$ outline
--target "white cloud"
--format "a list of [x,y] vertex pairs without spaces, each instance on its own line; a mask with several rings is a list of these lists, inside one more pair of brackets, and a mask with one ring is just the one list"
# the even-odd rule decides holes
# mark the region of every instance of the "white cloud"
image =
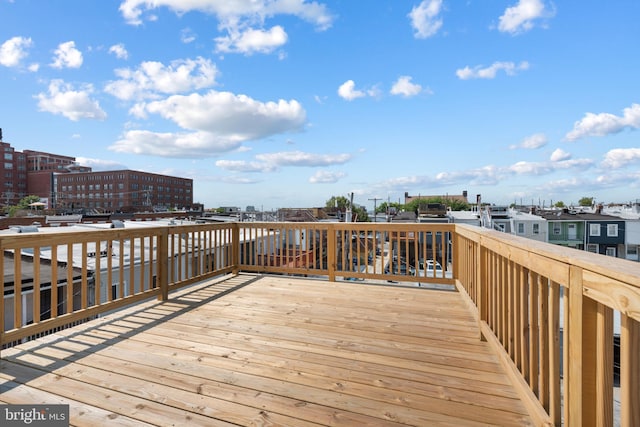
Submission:
[[260,139],[280,133],[301,130],[306,120],[306,112],[296,100],[271,102],[263,102],[257,101],[245,95],[236,95],[229,92],[221,92],[211,91],[205,95],[193,94],[187,96],[175,95],[161,101],[155,101],[146,105],[146,110],[150,113],[158,114],[165,118],[173,121],[183,128],[203,130],[209,132],[222,134],[244,141],[252,139]]
[[28,56],[27,49],[31,47],[33,43],[31,38],[19,37],[13,37],[0,45],[0,65],[8,67],[14,67],[20,65],[21,61]]
[[[215,38],[217,51],[247,54],[258,53],[271,53],[287,42],[287,34],[281,26],[275,26],[268,30],[262,29],[266,20],[278,15],[285,15],[294,16],[311,23],[319,30],[323,31],[331,27],[334,17],[330,14],[325,5],[315,1],[299,0],[238,0],[234,1],[214,0],[199,0],[195,1],[173,0],[124,0],[121,4],[119,9],[127,23],[134,25],[142,25],[143,19],[150,20],[157,20],[156,9],[167,8],[176,14],[181,15],[195,11],[215,16],[219,22],[218,29],[225,35]],[[183,41],[187,42],[192,40],[189,34],[183,36]],[[280,59],[284,58],[284,53],[279,53]]]
[[76,157],[76,161],[79,165],[84,166],[91,167],[93,171],[100,171],[119,170],[128,169],[126,165],[122,164],[122,163],[109,160],[105,160],[89,158],[81,157]]
[[556,161],[554,164],[556,170],[567,169],[572,169],[585,170],[592,167],[595,163],[593,160],[584,158],[582,159],[574,159],[568,158],[562,160]]
[[112,46],[109,49],[109,53],[111,53],[115,55],[118,59],[127,59],[128,57],[128,52],[125,47],[124,44],[120,43]]
[[640,148],[629,148],[625,149],[613,149],[606,153],[605,157],[602,163],[603,166],[607,168],[617,169],[630,164],[636,163],[640,163]]
[[573,178],[554,180],[546,182],[544,185],[538,187],[539,191],[546,194],[562,193],[566,193],[575,192],[575,190],[585,191],[585,188],[588,188],[592,186],[592,184],[582,179],[574,177]]
[[221,52],[228,53],[232,52],[250,55],[254,53],[260,53],[267,54],[286,44],[288,36],[281,26],[273,26],[270,30],[254,29],[249,28],[241,32],[232,31],[226,36],[216,38],[216,51]]
[[115,152],[177,158],[192,158],[209,157],[230,151],[240,146],[241,142],[226,135],[221,135],[200,131],[196,132],[164,133],[145,130],[131,130],[125,132],[121,138],[108,148]]
[[232,175],[230,176],[223,176],[218,178],[217,181],[219,181],[228,184],[254,184],[260,182],[260,180],[249,178],[245,176]]
[[119,152],[186,158],[208,157],[239,148],[244,141],[263,139],[277,134],[302,130],[306,120],[306,112],[297,101],[260,102],[243,95],[237,95],[227,92],[212,91],[203,95],[195,93],[187,96],[175,95],[164,100],[138,104],[136,108],[139,113],[156,114],[173,122],[186,131],[174,133],[159,133],[143,130],[132,130],[127,133],[109,149]]
[[498,71],[503,70],[506,74],[511,76],[516,74],[517,71],[526,70],[529,68],[528,62],[524,61],[519,64],[515,64],[514,62],[495,62],[490,66],[483,69],[481,65],[470,69],[469,65],[462,69],[456,70],[456,74],[461,80],[474,79],[491,79],[495,78]]
[[341,172],[334,172],[324,170],[320,171],[317,171],[314,175],[309,178],[309,182],[314,184],[323,183],[334,183],[345,177],[347,173]]
[[545,10],[545,6],[542,0],[519,0],[516,6],[508,7],[500,18],[498,27],[499,31],[514,34],[519,34],[531,30],[534,26],[534,21],[538,19],[553,15],[553,11]]
[[489,165],[478,168],[460,171],[436,173],[433,177],[423,176],[417,176],[401,177],[388,180],[375,187],[379,189],[385,188],[398,191],[404,191],[408,188],[412,188],[428,186],[437,187],[468,185],[482,186],[486,185],[493,186],[510,179],[514,176],[540,176],[549,175],[558,171],[570,169],[584,170],[593,166],[594,162],[589,159],[570,160],[566,155],[559,155],[562,159],[546,162],[532,162],[522,161],[503,167]]
[[550,173],[553,169],[551,165],[545,163],[520,161],[508,167],[508,171],[509,171],[517,175],[542,175]]
[[51,67],[60,69],[65,68],[80,68],[83,62],[83,57],[81,52],[75,48],[75,41],[69,41],[60,44],[54,52],[53,62],[51,63]]
[[343,164],[351,160],[352,156],[346,153],[334,155],[328,154],[316,154],[297,151],[292,151],[288,152],[282,152],[259,154],[255,156],[258,160],[278,166],[304,166],[308,167],[327,166],[341,164]]
[[229,171],[240,172],[274,172],[277,168],[275,165],[263,162],[251,162],[240,160],[219,160],[214,163],[218,167]]
[[339,96],[346,100],[351,101],[358,98],[365,97],[366,93],[360,90],[355,90],[355,83],[353,80],[349,80],[344,83],[338,88],[338,92]]
[[414,7],[408,15],[410,19],[412,28],[414,29],[414,37],[422,39],[430,37],[436,34],[438,30],[442,27],[443,21],[439,16],[442,9],[442,0],[423,0],[419,5]]
[[411,82],[412,77],[408,76],[401,76],[393,85],[390,91],[391,95],[400,95],[405,97],[409,97],[417,95],[422,91],[422,86]]
[[61,115],[73,121],[77,121],[81,119],[89,119],[102,120],[106,119],[107,115],[101,108],[98,102],[90,98],[94,88],[90,85],[84,85],[78,91],[70,84],[65,83],[61,80],[52,80],[49,85],[48,94],[41,93],[36,96],[37,97],[39,110]]
[[583,170],[589,168],[594,164],[593,160],[587,159],[578,159],[572,160],[571,155],[560,150],[557,150],[552,154],[550,162],[529,162],[521,161],[507,167],[505,171],[518,175],[544,175],[552,173],[559,170],[574,169],[578,169]]
[[554,150],[549,159],[553,162],[558,162],[568,160],[571,158],[571,154],[559,148],[555,150]]
[[180,38],[183,43],[187,44],[191,43],[196,40],[196,36],[190,28],[186,28],[182,30],[180,34]]
[[640,128],[640,104],[633,104],[629,107],[624,109],[622,117],[607,113],[594,114],[592,113],[586,113],[584,118],[579,121],[575,122],[573,130],[566,134],[565,139],[569,141],[574,141],[581,138],[591,136],[606,136],[612,134],[618,133],[625,129],[636,129]]
[[315,2],[309,2],[305,0],[287,0],[283,1],[263,0],[237,0],[232,2],[223,0],[195,1],[173,0],[156,0],[152,2],[147,0],[124,0],[120,5],[119,9],[127,23],[134,25],[141,25],[144,14],[159,8],[166,7],[178,15],[182,15],[192,11],[196,11],[216,16],[220,22],[236,22],[244,20],[254,22],[262,22],[266,18],[281,14],[295,16],[313,24],[320,30],[329,29],[334,19],[328,11],[325,5]]
[[114,70],[119,80],[109,82],[105,87],[106,92],[122,100],[129,100],[151,98],[158,98],[159,94],[170,94],[183,93],[191,90],[205,88],[213,86],[218,73],[217,67],[208,59],[199,57],[195,59],[175,60],[168,65],[153,61],[144,62],[136,69],[125,68]]
[[488,165],[483,167],[469,170],[468,171],[448,172],[438,173],[435,177],[436,181],[435,182],[441,185],[452,184],[456,184],[462,182],[466,182],[473,185],[493,185],[499,182],[501,171],[498,167],[492,165]]
[[523,139],[521,143],[517,145],[510,146],[510,149],[516,149],[520,148],[525,149],[537,149],[542,147],[547,144],[548,140],[545,134],[541,133],[537,133],[527,137]]

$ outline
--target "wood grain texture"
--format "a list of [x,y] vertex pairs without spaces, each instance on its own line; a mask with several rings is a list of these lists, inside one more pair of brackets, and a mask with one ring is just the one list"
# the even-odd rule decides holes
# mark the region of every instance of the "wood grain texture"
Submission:
[[479,340],[478,320],[458,292],[272,276],[239,275],[225,280],[217,279],[173,293],[167,301],[149,301],[96,320],[4,351],[0,363],[0,403],[69,403],[72,425],[106,425],[119,421],[124,425],[373,425],[471,425],[533,425],[498,357],[487,342]]

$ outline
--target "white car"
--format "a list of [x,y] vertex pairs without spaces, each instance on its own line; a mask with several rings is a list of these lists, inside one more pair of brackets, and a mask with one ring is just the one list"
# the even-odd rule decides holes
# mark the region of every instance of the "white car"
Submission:
[[427,260],[427,261],[419,263],[418,276],[421,277],[431,277],[452,278],[452,271],[444,271],[440,263],[436,261],[432,260]]

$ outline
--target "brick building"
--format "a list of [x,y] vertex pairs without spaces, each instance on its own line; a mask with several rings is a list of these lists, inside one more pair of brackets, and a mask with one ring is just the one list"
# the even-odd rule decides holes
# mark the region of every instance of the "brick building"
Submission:
[[128,212],[148,211],[160,208],[185,208],[190,209],[193,205],[193,180],[185,178],[128,170],[93,172],[90,167],[79,165],[74,157],[31,150],[17,151],[8,143],[2,141],[2,132],[0,128],[0,145],[3,155],[3,172],[0,176],[0,203],[4,206],[16,205],[21,199],[29,195],[38,196],[47,204],[47,208],[59,211],[80,210],[97,210],[109,212],[123,211]]
[[135,212],[148,211],[159,208],[190,208],[193,204],[193,180],[189,179],[129,170],[56,174],[56,193],[55,206],[60,209],[71,210],[82,208],[94,210]]

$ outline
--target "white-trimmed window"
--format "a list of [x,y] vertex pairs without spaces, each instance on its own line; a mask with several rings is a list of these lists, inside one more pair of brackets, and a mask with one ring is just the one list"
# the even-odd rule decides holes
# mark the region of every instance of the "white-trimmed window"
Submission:
[[616,248],[614,247],[607,247],[606,250],[606,254],[607,256],[616,257]]
[[607,224],[607,236],[610,237],[617,237],[618,235],[618,224]]
[[588,244],[587,245],[587,251],[590,252],[595,253],[599,253],[599,251],[598,244],[594,244],[590,243]]
[[593,223],[589,225],[590,235],[591,236],[600,236],[600,229],[601,227],[599,223]]
[[517,223],[517,233],[520,234],[525,234],[525,224],[523,223]]
[[534,235],[540,234],[539,233],[539,225],[538,223],[534,223],[533,225],[532,223],[532,231]]
[[553,226],[553,234],[556,235],[560,235],[561,233],[561,224],[559,223],[554,223]]

